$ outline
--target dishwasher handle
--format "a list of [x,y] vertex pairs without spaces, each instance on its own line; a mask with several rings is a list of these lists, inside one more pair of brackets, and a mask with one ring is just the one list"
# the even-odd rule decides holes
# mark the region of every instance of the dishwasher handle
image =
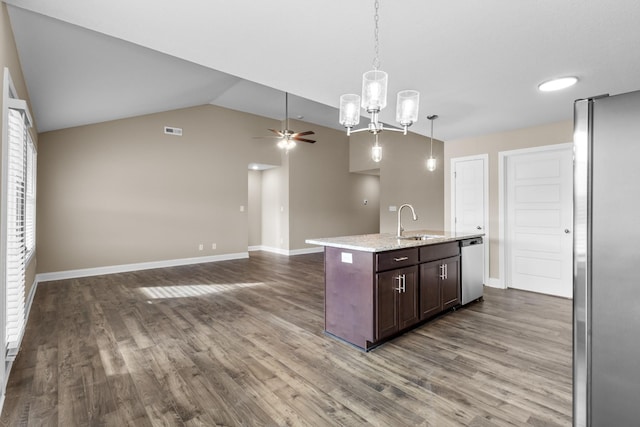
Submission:
[[466,239],[461,241],[461,246],[464,247],[482,244],[483,242],[482,237],[476,237],[478,238]]

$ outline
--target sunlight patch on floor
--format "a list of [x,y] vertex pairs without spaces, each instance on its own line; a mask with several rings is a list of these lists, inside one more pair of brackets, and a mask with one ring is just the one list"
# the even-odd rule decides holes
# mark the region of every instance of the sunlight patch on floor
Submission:
[[172,286],[166,286],[144,287],[138,289],[149,299],[160,299],[179,298],[194,297],[214,294],[246,288],[254,287],[264,285],[264,282],[251,282],[247,283],[210,284],[194,285]]

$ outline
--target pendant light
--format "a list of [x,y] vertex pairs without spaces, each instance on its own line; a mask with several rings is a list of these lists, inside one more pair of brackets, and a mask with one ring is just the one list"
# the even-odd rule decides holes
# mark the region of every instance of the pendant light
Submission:
[[437,162],[436,158],[433,157],[433,124],[434,120],[438,118],[438,115],[429,115],[431,116],[427,116],[427,119],[431,121],[431,142],[430,157],[426,160],[426,164],[427,170],[432,172],[436,170],[437,166]]
[[372,160],[377,163],[381,161],[382,159],[382,148],[379,144],[378,139],[378,134],[375,134],[375,143],[373,147],[372,148]]
[[[374,1],[374,50],[373,69],[364,73],[362,81],[362,97],[355,94],[345,94],[340,97],[340,106],[339,121],[347,130],[347,136],[355,132],[368,131],[376,135],[384,130],[397,131],[406,135],[408,127],[417,121],[418,117],[419,97],[419,92],[412,90],[405,90],[397,93],[396,120],[403,129],[385,128],[383,123],[378,120],[379,112],[387,106],[387,92],[388,76],[386,72],[380,70],[378,26],[379,16],[379,0]],[[370,114],[370,124],[365,128],[352,130],[353,127],[359,124],[360,116],[360,106]]]

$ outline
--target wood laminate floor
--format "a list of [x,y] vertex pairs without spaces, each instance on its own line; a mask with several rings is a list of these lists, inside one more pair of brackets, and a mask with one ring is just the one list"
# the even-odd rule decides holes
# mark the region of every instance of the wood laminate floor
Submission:
[[366,354],[323,333],[323,254],[314,254],[289,257],[254,251],[249,259],[41,283],[38,287],[21,350],[10,375],[0,426],[285,426],[360,426],[571,426],[571,300],[512,290],[485,289],[485,300],[436,319]]

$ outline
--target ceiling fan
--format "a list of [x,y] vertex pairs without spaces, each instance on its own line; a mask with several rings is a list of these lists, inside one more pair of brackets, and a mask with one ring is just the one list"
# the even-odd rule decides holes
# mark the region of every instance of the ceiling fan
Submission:
[[279,148],[288,151],[295,147],[297,142],[315,143],[317,141],[304,138],[301,136],[313,135],[314,131],[295,132],[289,129],[288,102],[288,93],[285,91],[285,107],[286,125],[284,130],[280,131],[269,129],[268,130],[276,134],[278,136],[268,137],[264,138],[276,138],[281,140],[277,144]]

